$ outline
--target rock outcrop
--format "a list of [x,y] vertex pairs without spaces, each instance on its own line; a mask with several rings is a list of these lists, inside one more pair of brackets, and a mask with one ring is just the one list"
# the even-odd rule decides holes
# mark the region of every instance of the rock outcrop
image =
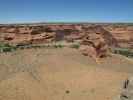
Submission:
[[46,43],[51,42],[55,40],[56,33],[54,32],[47,33],[46,32],[32,36],[31,42],[33,43],[31,44],[40,43]]
[[107,57],[108,55],[108,50],[109,48],[107,47],[112,46],[117,46],[117,42],[116,41],[109,32],[104,29],[100,26],[90,26],[92,27],[88,27],[86,31],[84,32],[86,32],[85,36],[82,41],[80,51],[81,49],[81,51],[84,55],[89,56],[96,60],[97,62],[99,58]]
[[[86,35],[91,34],[97,34],[101,36],[109,46],[114,46],[114,47],[118,46],[117,40],[115,39],[111,32],[107,31],[106,29],[99,25],[92,25],[94,26],[85,27],[85,29],[84,29],[86,33]],[[95,37],[95,36],[94,35],[94,37]]]
[[61,24],[63,25],[47,25],[29,26],[12,26],[0,27],[0,32],[4,33],[3,34],[2,37],[0,36],[1,37],[0,39],[1,41],[3,37],[4,41],[5,41],[11,44],[17,44],[15,45],[23,44],[27,44],[46,43],[54,41],[59,41],[64,40],[68,42],[72,42],[76,41],[81,42],[81,47],[80,49],[83,54],[86,55],[90,56],[97,61],[97,59],[104,57],[106,57],[108,54],[108,47],[114,47],[118,46],[117,41],[112,35],[109,31],[105,30],[102,26],[96,25],[89,25],[91,26],[85,25],[72,25],[74,24],[69,25],[65,25]]
[[109,25],[105,27],[107,31],[108,29],[109,33],[110,31],[113,36],[114,38],[115,36],[115,40],[116,38],[118,45],[119,43],[119,47],[126,48],[131,48],[132,50],[133,46],[133,25],[130,25],[126,24],[128,25],[121,24],[119,25]]
[[[94,25],[88,26],[83,24],[79,24],[75,25],[75,24],[66,25],[62,24],[63,25],[54,24],[56,25],[30,25],[32,26],[24,25],[21,26],[17,25],[13,25],[1,26],[0,28],[0,32],[2,35],[0,34],[0,40],[3,40],[9,43],[19,44],[18,43],[22,44],[21,43],[21,42],[26,41],[30,43],[45,43],[55,41],[65,40],[68,42],[73,42],[77,40],[84,41],[88,40],[86,39],[89,39],[89,41],[92,41],[97,49],[98,53],[100,49],[100,53],[101,51],[100,47],[96,47],[96,45],[101,46],[102,44],[102,48],[104,44],[107,44],[109,46],[117,46],[117,42],[113,36],[112,36],[110,32],[105,30],[105,29],[100,26]],[[99,44],[100,42],[100,45]]]

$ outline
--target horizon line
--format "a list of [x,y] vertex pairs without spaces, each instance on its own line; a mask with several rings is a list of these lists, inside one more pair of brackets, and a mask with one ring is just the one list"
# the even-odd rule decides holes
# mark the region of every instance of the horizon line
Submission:
[[114,21],[110,22],[103,22],[105,21],[101,22],[103,21],[99,22],[100,21],[96,22],[93,22],[89,21],[91,22],[87,21],[76,21],[70,22],[72,21],[68,22],[70,21],[48,21],[50,22],[39,21],[31,22],[33,21],[29,22],[28,21],[26,22],[10,22],[4,23],[0,23],[0,25],[5,25],[10,24],[8,25],[13,24],[133,24],[133,22],[124,22],[126,21],[122,22],[112,22]]

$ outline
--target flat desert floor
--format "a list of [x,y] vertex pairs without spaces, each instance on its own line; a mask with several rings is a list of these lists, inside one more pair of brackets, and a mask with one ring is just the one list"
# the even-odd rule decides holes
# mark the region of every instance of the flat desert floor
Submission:
[[132,60],[130,60],[124,57],[117,55],[113,55],[107,58],[102,60],[101,63],[97,64],[90,58],[82,55],[79,51],[75,49],[70,48],[44,49],[46,48],[42,49],[35,49],[19,50],[15,52],[11,53],[4,54],[0,54],[0,100],[113,100],[119,95],[122,84],[124,80],[131,76],[132,76],[133,70],[133,64]]

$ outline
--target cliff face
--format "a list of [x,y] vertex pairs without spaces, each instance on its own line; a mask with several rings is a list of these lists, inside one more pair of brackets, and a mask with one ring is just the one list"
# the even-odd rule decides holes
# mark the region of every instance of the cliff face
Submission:
[[86,34],[82,41],[80,50],[81,50],[82,53],[87,56],[91,56],[92,58],[96,60],[96,63],[100,57],[101,58],[108,56],[108,52],[109,46],[118,46],[117,43],[117,41],[115,39],[110,33],[100,26],[91,26],[87,28],[86,29]]
[[60,25],[56,24],[54,25],[26,25],[22,26],[18,25],[14,25],[0,26],[0,39],[1,41],[5,41],[9,43],[13,43],[15,44],[20,43],[24,41],[28,41],[30,43],[45,43],[55,41],[66,40],[70,42],[74,41],[75,40],[81,40],[90,34],[99,34],[109,46],[131,48],[133,48],[133,26],[123,25],[110,25],[112,24],[106,25],[92,25],[78,24],[74,24],[66,25],[64,24]]
[[123,25],[117,26],[112,26],[114,25],[110,26],[112,25],[108,26],[107,25],[106,30],[108,30],[110,32],[117,41],[120,47],[129,48],[133,48],[133,26],[124,25],[122,26]]
[[80,49],[83,54],[90,56],[94,59],[97,60],[97,58],[99,58],[107,56],[108,47],[111,46],[115,47],[118,46],[117,41],[109,31],[105,30],[102,26],[94,25],[90,26],[84,25],[45,25],[43,26],[12,26],[2,27],[0,28],[0,32],[4,34],[1,35],[1,41],[7,42],[8,43],[12,45],[16,45],[21,46],[33,44],[40,43],[50,43],[54,41],[56,42],[57,41],[65,40],[68,42],[73,42],[77,40],[80,40],[81,42],[81,47]]
[[[41,38],[46,37],[44,36],[51,38],[48,36],[50,33],[50,37],[52,33],[53,35],[56,41],[57,40],[61,40],[65,38],[65,37],[75,39],[80,39],[84,36],[85,36],[88,31],[94,31],[99,32],[99,31],[101,32],[102,30],[102,34],[100,35],[104,35],[103,36],[107,34],[108,32],[103,29],[102,29],[98,27],[87,27],[87,31],[85,25],[50,25],[34,26],[12,26],[8,25],[10,26],[1,26],[0,29],[0,33],[4,33],[2,34],[1,35],[1,39],[8,41],[10,41],[10,42],[15,40],[15,41],[19,38],[23,40],[26,39],[28,39],[29,41],[29,36],[32,40],[32,37],[37,37],[43,39]],[[107,38],[108,38],[108,36],[104,36]],[[28,38],[26,38],[27,36]]]

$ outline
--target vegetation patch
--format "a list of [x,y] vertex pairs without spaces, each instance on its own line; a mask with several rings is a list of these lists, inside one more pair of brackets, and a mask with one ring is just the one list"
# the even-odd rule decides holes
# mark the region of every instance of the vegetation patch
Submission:
[[7,43],[0,43],[0,50],[1,54],[3,52],[11,52],[16,50],[17,48],[14,46],[12,46]]
[[32,44],[28,45],[30,44],[23,45],[19,45],[21,44],[14,46],[7,43],[2,43],[1,41],[0,46],[0,53],[6,52],[10,52],[14,51],[18,49],[23,49],[21,50],[25,49],[36,48],[34,49],[43,48],[59,48],[68,47],[78,49],[80,46],[81,45],[77,43],[73,44],[75,43],[71,44],[63,44],[59,43],[51,44],[53,43],[49,44]]
[[79,49],[80,45],[81,44],[73,44],[69,46],[72,48]]
[[124,48],[115,48],[111,51],[115,54],[119,54],[127,57],[133,57],[133,50]]

